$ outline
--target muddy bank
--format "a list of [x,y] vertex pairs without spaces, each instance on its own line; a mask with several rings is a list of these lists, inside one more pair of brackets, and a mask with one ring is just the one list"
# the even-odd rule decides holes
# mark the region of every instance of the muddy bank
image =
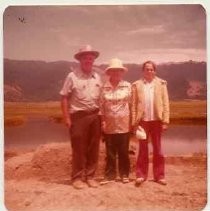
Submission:
[[[71,150],[70,145],[65,143],[61,144],[55,143],[40,146],[35,151],[25,152],[17,152],[8,158],[5,163],[5,203],[8,210],[15,211],[80,211],[89,211],[93,210],[100,211],[108,211],[115,210],[119,211],[154,210],[158,211],[167,210],[175,211],[196,210],[202,210],[206,203],[207,197],[206,158],[206,154],[191,154],[187,156],[174,156],[166,157],[166,178],[168,182],[167,186],[162,186],[152,181],[152,166],[150,162],[150,172],[148,181],[138,188],[134,187],[135,171],[135,165],[136,155],[130,154],[131,164],[130,184],[123,184],[119,181],[94,189],[88,187],[83,190],[75,190],[70,183],[71,161]],[[105,159],[104,145],[101,145],[99,164],[97,174],[97,179],[100,180],[103,176],[104,163]]]

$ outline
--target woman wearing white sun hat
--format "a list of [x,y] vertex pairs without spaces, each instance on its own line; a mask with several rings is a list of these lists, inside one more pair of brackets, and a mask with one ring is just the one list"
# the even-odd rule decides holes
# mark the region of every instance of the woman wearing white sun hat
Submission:
[[119,175],[123,183],[129,182],[129,174],[130,166],[128,149],[129,147],[130,118],[130,108],[131,88],[131,84],[128,82],[123,80],[124,73],[127,72],[127,68],[123,66],[122,61],[116,58],[115,58],[110,61],[110,65],[106,69],[105,71],[109,78],[105,83],[102,88],[100,100],[100,106],[102,117],[102,129],[104,133],[104,138],[106,146],[106,158],[105,177],[101,184],[105,184],[116,179],[117,174],[116,165],[116,160],[118,156]]

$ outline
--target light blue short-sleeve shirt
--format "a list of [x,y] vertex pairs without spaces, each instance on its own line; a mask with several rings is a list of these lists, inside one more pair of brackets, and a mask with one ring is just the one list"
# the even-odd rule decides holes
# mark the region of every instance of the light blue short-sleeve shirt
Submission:
[[91,111],[99,108],[99,102],[100,92],[102,84],[101,78],[99,74],[95,72],[92,72],[88,75],[79,70],[72,72],[70,72],[66,78],[63,86],[60,92],[60,95],[69,97],[69,105],[70,103],[69,112],[73,113],[77,111]]

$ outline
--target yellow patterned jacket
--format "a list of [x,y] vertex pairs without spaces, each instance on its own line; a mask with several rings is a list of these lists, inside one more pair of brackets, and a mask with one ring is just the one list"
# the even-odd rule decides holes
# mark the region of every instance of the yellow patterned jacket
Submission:
[[[169,122],[169,100],[167,86],[167,82],[159,77],[155,77],[154,80],[154,113],[155,119],[160,120],[164,123],[168,124]],[[144,93],[144,89],[143,87],[145,82],[143,78],[139,80],[138,80],[132,84],[132,88],[131,109],[131,116],[132,126],[136,126],[139,122],[139,121],[143,119],[144,115],[144,98],[145,100]]]
[[110,82],[108,81],[103,85],[101,93],[100,102],[100,109],[102,117],[106,124],[106,126],[103,131],[107,134],[126,133],[130,131],[130,113],[131,91],[131,85],[129,82],[125,81],[121,80],[123,81],[120,81],[117,87],[113,88]]

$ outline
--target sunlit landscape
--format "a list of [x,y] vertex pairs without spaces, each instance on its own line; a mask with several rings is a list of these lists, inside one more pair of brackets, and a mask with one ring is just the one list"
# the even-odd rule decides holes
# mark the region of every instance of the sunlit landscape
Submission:
[[[60,106],[60,102],[57,101],[53,102],[4,102],[4,120],[5,126],[12,126],[19,125],[27,121],[27,118],[31,117],[38,118],[46,117],[56,122],[62,122],[62,115]],[[171,124],[206,124],[207,118],[207,102],[203,100],[188,100],[184,101],[170,101],[170,120]]]

